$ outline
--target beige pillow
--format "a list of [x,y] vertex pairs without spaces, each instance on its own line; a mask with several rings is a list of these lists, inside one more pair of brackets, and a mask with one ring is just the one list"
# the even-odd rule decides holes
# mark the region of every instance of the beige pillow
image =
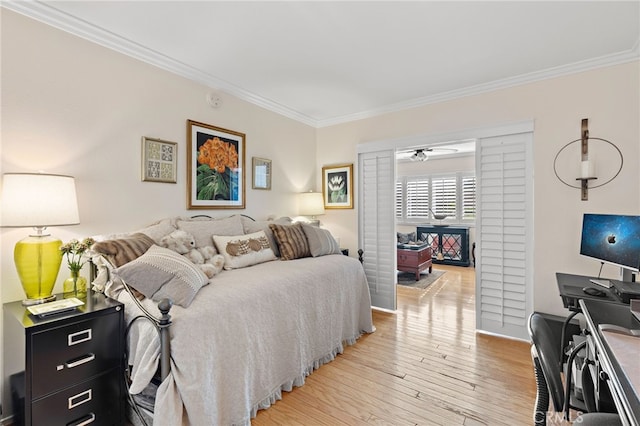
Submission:
[[302,222],[302,227],[307,238],[311,255],[313,257],[322,256],[332,254],[342,254],[339,246],[337,242],[328,230],[323,229],[303,223]]
[[264,231],[270,243],[275,255],[279,258],[280,253],[275,239],[273,233],[269,227],[270,224],[290,225],[292,222],[291,218],[287,217],[282,217],[272,221],[253,221],[249,219],[243,218],[242,220],[244,233],[248,234],[260,231],[260,230]]
[[208,279],[198,266],[194,264],[185,257],[169,249],[153,245],[142,256],[113,270],[113,275],[119,278],[145,296],[157,301],[167,297],[175,303],[186,308],[190,305],[200,288],[209,283]]
[[178,228],[194,236],[196,245],[196,248],[202,248],[208,246],[213,246],[213,235],[231,236],[244,234],[240,215],[234,215],[229,217],[220,219],[180,220],[177,223]]
[[173,224],[174,221],[170,218],[167,218],[154,223],[149,225],[144,228],[137,231],[136,232],[145,234],[146,235],[153,239],[156,244],[159,244],[160,240],[165,236],[169,234],[177,229]]
[[286,225],[270,224],[269,226],[273,233],[279,248],[282,260],[291,260],[299,258],[311,256],[307,239],[302,227],[301,223],[296,223],[291,225]]
[[235,236],[224,236],[214,235],[213,240],[219,252],[224,256],[225,260],[224,268],[227,270],[241,268],[277,259],[276,258],[269,241],[264,231],[259,231],[251,234]]

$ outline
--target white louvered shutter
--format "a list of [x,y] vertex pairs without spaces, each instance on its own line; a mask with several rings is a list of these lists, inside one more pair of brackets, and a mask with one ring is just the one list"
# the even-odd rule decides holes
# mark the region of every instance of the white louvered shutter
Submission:
[[462,203],[461,201],[462,206],[461,219],[466,221],[467,220],[474,220],[476,217],[476,176],[463,176],[461,184],[462,184]]
[[449,176],[433,177],[431,183],[432,209],[435,214],[444,214],[451,217],[456,217],[457,194],[456,187],[457,180],[455,175],[453,176]]
[[533,225],[532,216],[532,187],[531,158],[532,132],[480,139],[477,144],[476,167],[477,187],[476,191],[478,215],[476,233],[476,326],[478,330],[524,339],[528,338],[526,321],[532,309],[532,287],[533,279],[532,256]]
[[422,177],[406,177],[406,219],[427,219],[430,217],[429,212],[429,205],[430,201],[429,190],[429,179]]
[[402,179],[398,179],[400,180],[396,180],[395,193],[395,213],[396,219],[401,219],[403,216],[403,205],[406,198],[403,188],[403,183]]
[[394,199],[395,187],[395,156],[393,150],[378,152],[360,153],[358,157],[359,197],[359,245],[364,252],[363,257],[363,265],[368,282],[373,306],[389,310],[396,310],[396,256],[395,205],[390,201]]

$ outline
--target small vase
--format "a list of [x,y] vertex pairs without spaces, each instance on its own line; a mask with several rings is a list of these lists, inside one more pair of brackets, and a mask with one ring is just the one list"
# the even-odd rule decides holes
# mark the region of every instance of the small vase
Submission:
[[63,286],[63,292],[65,297],[84,297],[86,294],[87,279],[81,276],[79,271],[71,270],[71,276],[64,281]]

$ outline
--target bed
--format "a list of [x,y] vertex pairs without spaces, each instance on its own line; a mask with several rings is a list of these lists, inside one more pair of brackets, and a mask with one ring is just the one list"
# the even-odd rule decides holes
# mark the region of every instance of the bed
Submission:
[[[168,307],[166,293],[138,300],[128,284],[117,272],[125,266],[104,265],[104,256],[94,253],[94,261],[108,276],[103,286],[98,282],[95,288],[125,304],[125,316],[128,324],[128,355],[130,391],[152,416],[153,425],[193,424],[248,425],[258,410],[267,408],[281,398],[282,392],[304,384],[305,377],[343,351],[345,345],[354,344],[362,334],[373,332],[369,291],[363,269],[358,260],[343,255],[334,247],[326,254],[288,259],[276,231],[298,229],[303,227],[280,223],[267,238],[279,253],[273,259],[220,272],[198,288],[195,296],[185,307],[175,303],[164,320],[171,326],[164,329],[167,337],[164,343],[171,357],[164,355],[157,323],[137,319],[150,315],[160,322],[162,314],[157,308],[159,301]],[[266,230],[273,222],[257,222],[244,218],[237,219],[242,225],[242,235],[255,235],[255,229]],[[147,235],[157,243],[170,228],[147,228]],[[219,223],[205,232],[236,234],[240,228],[234,224],[231,230],[223,230]],[[158,247],[154,246],[126,265],[134,264]],[[173,220],[167,222],[173,228],[179,228],[180,222]],[[201,245],[212,235],[199,235]],[[227,240],[236,242],[239,235],[229,235]]]

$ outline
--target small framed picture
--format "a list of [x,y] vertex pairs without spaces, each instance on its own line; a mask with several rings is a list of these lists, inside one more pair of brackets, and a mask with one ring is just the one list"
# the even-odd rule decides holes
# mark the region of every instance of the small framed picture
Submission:
[[340,165],[324,166],[322,170],[323,174],[323,181],[322,179],[324,204],[325,209],[353,209],[353,164],[344,164]]
[[252,188],[254,189],[271,190],[271,176],[272,164],[271,160],[256,157],[252,157],[252,167],[253,175]]
[[177,143],[154,138],[142,137],[142,181],[173,183],[177,183]]

